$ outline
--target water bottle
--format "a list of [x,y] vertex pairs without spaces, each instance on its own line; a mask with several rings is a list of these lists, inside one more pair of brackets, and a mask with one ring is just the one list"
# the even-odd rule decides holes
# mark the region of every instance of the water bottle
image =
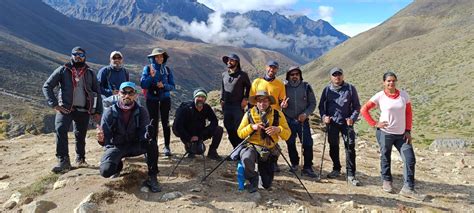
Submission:
[[241,162],[242,161],[238,161],[237,168],[237,174],[238,190],[240,191],[244,190],[245,186],[245,179],[244,172],[244,168]]

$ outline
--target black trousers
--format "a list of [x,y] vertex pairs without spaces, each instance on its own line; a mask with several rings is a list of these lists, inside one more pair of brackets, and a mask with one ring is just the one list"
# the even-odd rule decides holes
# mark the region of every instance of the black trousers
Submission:
[[56,113],[55,121],[56,141],[56,156],[59,158],[65,157],[69,157],[68,142],[68,138],[67,134],[70,127],[71,123],[73,124],[73,129],[75,137],[76,153],[78,158],[85,158],[85,139],[90,116],[87,112],[72,111],[72,112],[68,114],[64,114],[59,112]]
[[[150,119],[154,120],[153,121],[152,124],[159,129],[158,126],[158,120],[161,119],[161,123],[163,128],[164,142],[165,146],[169,148],[170,140],[170,134],[171,132],[169,124],[169,114],[171,107],[171,98],[166,98],[166,99],[159,101],[161,100],[146,100],[147,109],[149,113]],[[156,134],[152,137],[157,140],[157,136],[158,132],[156,130]]]
[[[219,126],[217,126],[213,132],[212,136],[209,138],[200,138],[199,140],[205,141],[206,140],[212,138],[211,144],[209,147],[208,155],[210,153],[215,154],[217,153],[217,149],[221,141],[223,133],[223,128]],[[189,147],[189,143],[191,143],[191,141],[188,141],[182,138],[180,138],[184,145],[185,145],[185,149],[187,147]]]
[[345,150],[346,158],[346,167],[348,176],[355,176],[356,168],[356,164],[355,137],[355,133],[352,126],[351,128],[345,124],[339,124],[332,122],[328,125],[328,139],[330,147],[329,152],[331,158],[333,162],[333,171],[341,171],[341,164],[339,158],[339,134],[341,134],[343,138]]
[[238,105],[224,105],[223,109],[224,121],[224,126],[226,129],[228,134],[228,138],[230,142],[234,148],[242,141],[242,139],[238,137],[237,131],[241,121],[244,114],[244,112],[241,107],[240,104]]
[[144,143],[136,142],[129,144],[117,146],[111,145],[107,145],[105,148],[105,152],[101,159],[100,168],[100,172],[101,176],[105,177],[109,177],[121,170],[121,160],[126,157],[131,157],[138,156],[144,154],[146,155],[146,161],[148,168],[148,175],[150,176],[158,174],[158,148],[156,140],[152,140],[151,143]]

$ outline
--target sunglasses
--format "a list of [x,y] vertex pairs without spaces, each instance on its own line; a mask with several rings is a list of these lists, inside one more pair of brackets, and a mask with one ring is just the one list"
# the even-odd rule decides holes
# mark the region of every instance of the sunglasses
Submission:
[[291,73],[288,75],[293,76],[299,76],[299,73]]
[[338,76],[342,76],[342,73],[338,72],[336,72],[331,75],[335,77]]
[[118,57],[114,57],[111,59],[116,60],[121,60],[123,58],[119,56]]
[[77,53],[72,53],[72,56],[78,56],[82,58],[86,57],[85,56],[85,53],[81,53],[75,52]]
[[133,90],[129,91],[120,91],[121,94],[126,95],[135,95],[135,91]]

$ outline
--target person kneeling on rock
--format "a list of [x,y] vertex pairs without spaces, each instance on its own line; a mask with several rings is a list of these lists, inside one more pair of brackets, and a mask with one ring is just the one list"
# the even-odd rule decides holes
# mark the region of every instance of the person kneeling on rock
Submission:
[[152,192],[160,192],[161,190],[157,179],[158,169],[157,163],[158,161],[158,150],[157,141],[151,137],[154,133],[154,129],[150,122],[149,116],[147,110],[136,102],[137,94],[136,85],[132,82],[124,82],[120,85],[119,94],[119,98],[118,102],[104,112],[98,134],[98,138],[99,144],[105,146],[105,152],[101,159],[100,168],[100,172],[103,177],[118,177],[123,167],[122,158],[137,156],[145,153],[148,169],[148,174],[149,178],[143,184],[148,186]]
[[[277,143],[279,139],[288,140],[292,133],[282,112],[271,107],[271,105],[276,103],[275,98],[271,96],[265,91],[257,91],[255,95],[250,97],[250,103],[255,106],[246,113],[243,118],[238,129],[238,136],[241,138],[248,138],[248,143],[243,144],[234,152],[237,156],[231,156],[232,159],[236,160],[240,158],[244,168],[244,176],[250,183],[246,189],[251,193],[256,192],[258,187],[259,174],[262,180],[262,186],[266,189],[270,188],[274,177],[274,165],[280,152]],[[258,172],[255,171],[255,163],[258,163]]]

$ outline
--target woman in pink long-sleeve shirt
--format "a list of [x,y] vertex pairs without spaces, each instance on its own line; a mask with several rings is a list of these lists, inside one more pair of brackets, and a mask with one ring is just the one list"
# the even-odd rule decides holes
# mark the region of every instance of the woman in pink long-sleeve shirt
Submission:
[[[383,75],[383,80],[384,90],[377,93],[361,108],[361,114],[370,125],[377,128],[376,137],[380,147],[381,159],[381,174],[383,182],[382,187],[384,191],[391,193],[393,192],[391,169],[391,154],[392,146],[395,146],[400,153],[404,163],[403,173],[404,181],[404,185],[399,194],[403,196],[423,201],[426,196],[420,194],[415,191],[415,165],[416,161],[411,139],[412,113],[411,102],[408,95],[405,91],[401,91],[396,88],[397,77],[394,73],[389,71]],[[381,112],[378,121],[375,121],[368,111],[378,106]]]

